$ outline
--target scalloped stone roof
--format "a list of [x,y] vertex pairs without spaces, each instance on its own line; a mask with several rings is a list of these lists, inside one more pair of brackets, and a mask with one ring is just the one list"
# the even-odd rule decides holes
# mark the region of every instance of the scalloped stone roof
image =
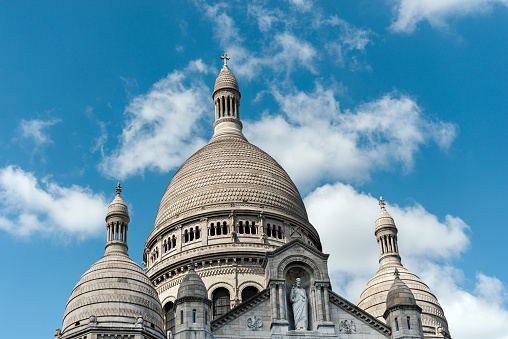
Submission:
[[361,295],[357,306],[376,317],[379,320],[384,322],[383,315],[387,307],[386,303],[389,291],[394,281],[394,273],[396,268],[399,271],[400,279],[411,291],[416,301],[417,305],[422,308],[422,324],[424,327],[424,332],[426,326],[434,328],[441,326],[448,331],[448,325],[443,310],[435,296],[427,285],[416,275],[397,263],[391,263],[382,266],[374,276],[368,283]]
[[177,299],[187,297],[197,297],[207,299],[208,295],[207,290],[203,281],[199,276],[194,270],[195,269],[190,269],[181,282],[177,294]]
[[88,269],[82,276],[74,288],[68,301],[63,319],[62,334],[88,324],[91,316],[95,316],[99,326],[120,327],[134,327],[138,316],[142,315],[144,320],[154,325],[155,329],[164,337],[162,309],[156,290],[144,272],[127,254],[120,252],[113,252],[105,255]]
[[176,173],[167,187],[160,204],[155,221],[155,228],[166,226],[174,219],[187,215],[196,214],[206,209],[219,208],[226,210],[232,210],[231,204],[238,206],[242,204],[250,204],[258,209],[262,206],[267,210],[274,210],[299,219],[308,224],[307,213],[301,197],[296,187],[284,169],[269,155],[241,137],[225,136],[218,138],[214,137],[209,143],[189,158]]
[[224,65],[221,70],[216,79],[214,86],[214,93],[221,89],[234,89],[239,92],[239,87],[237,81],[235,77],[227,65]]

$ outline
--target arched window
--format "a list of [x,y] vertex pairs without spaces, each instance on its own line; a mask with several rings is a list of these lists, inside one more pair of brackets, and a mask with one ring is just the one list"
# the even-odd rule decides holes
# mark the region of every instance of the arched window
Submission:
[[243,222],[241,220],[239,223],[239,234],[243,234],[244,232]]
[[168,248],[167,241],[165,238],[163,247],[164,249],[164,253],[168,251]]
[[220,224],[220,222],[217,223],[217,228],[216,233],[218,236],[222,234],[221,230],[222,231]]
[[184,235],[184,241],[186,244],[189,240],[189,237],[188,230],[185,230]]
[[215,236],[215,228],[214,223],[211,223],[210,232],[210,236]]
[[408,331],[409,330],[411,329],[410,321],[410,317],[408,315],[407,320]]
[[170,330],[173,336],[175,332],[175,320],[174,305],[172,302],[168,302],[164,307],[166,324],[166,333]]
[[200,232],[199,227],[196,227],[195,230],[195,239],[199,239],[200,237]]
[[245,234],[250,234],[250,228],[249,221],[246,221],[245,228]]
[[395,318],[395,323],[396,331],[399,331],[399,327],[398,318]]
[[242,290],[241,298],[242,296],[242,302],[244,302],[251,298],[258,293],[258,289],[256,287],[252,286],[249,286],[245,288]]
[[278,228],[277,237],[280,239],[282,239],[282,230],[280,225]]
[[176,239],[175,235],[173,235],[172,240],[172,247],[175,248],[176,246]]
[[270,224],[267,224],[267,236],[271,237],[272,233],[271,231],[271,227]]
[[196,323],[196,309],[193,309],[193,323]]
[[195,240],[194,239],[194,230],[192,227],[189,232],[189,241]]
[[227,223],[225,222],[223,222],[222,230],[222,234],[224,234],[224,235],[228,234],[227,225]]
[[252,222],[251,229],[251,234],[256,234],[256,229],[255,222]]
[[226,313],[230,308],[230,298],[229,291],[225,288],[217,288],[213,293],[213,317],[214,319]]
[[180,324],[183,324],[184,320],[184,312],[182,309],[180,312]]

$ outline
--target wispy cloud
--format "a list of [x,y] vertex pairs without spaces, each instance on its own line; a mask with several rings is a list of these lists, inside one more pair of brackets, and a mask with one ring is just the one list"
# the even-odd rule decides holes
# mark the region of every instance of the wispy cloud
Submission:
[[52,142],[49,130],[50,127],[60,122],[62,120],[58,119],[43,120],[39,119],[25,120],[24,119],[20,121],[19,129],[20,127],[20,137],[33,141],[36,147],[41,147],[46,145],[52,143]]
[[285,93],[274,87],[271,92],[280,108],[280,114],[266,114],[258,121],[247,122],[245,132],[251,142],[266,150],[278,160],[291,176],[305,191],[321,180],[333,181],[337,179],[356,182],[367,180],[371,172],[389,168],[401,164],[404,170],[410,170],[414,164],[414,156],[419,149],[430,141],[436,142],[440,148],[447,149],[456,136],[456,127],[452,124],[428,119],[413,98],[395,92],[386,94],[377,100],[360,105],[352,110],[341,111],[334,90],[324,87],[317,81],[315,90],[309,93],[296,90]]
[[8,166],[0,170],[0,228],[16,236],[28,237],[36,233],[57,237],[66,237],[71,236],[81,239],[98,235],[105,226],[104,220],[108,205],[103,195],[94,193],[88,188],[74,185],[70,187],[63,187],[46,179],[37,179],[33,173],[27,172],[16,166]]
[[398,32],[411,33],[416,29],[418,24],[423,21],[428,21],[434,27],[439,28],[443,28],[447,27],[447,19],[456,16],[463,16],[471,14],[476,14],[489,11],[497,5],[502,6],[508,6],[508,0],[443,0],[439,1],[431,0],[396,0],[393,9],[396,14],[396,16],[390,27],[391,31]]
[[205,144],[205,140],[196,136],[201,127],[201,119],[205,111],[213,111],[213,104],[209,98],[210,90],[196,74],[209,72],[211,69],[200,60],[190,62],[185,71],[175,71],[153,85],[148,93],[136,96],[125,109],[126,125],[123,129],[118,148],[104,157],[99,167],[106,176],[121,179],[134,175],[143,174],[146,169],[165,172],[179,166],[191,154]]

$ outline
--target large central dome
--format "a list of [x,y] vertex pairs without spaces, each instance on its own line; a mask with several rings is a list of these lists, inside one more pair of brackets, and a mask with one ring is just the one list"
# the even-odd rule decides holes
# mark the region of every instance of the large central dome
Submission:
[[219,208],[223,209],[234,206],[251,206],[258,209],[273,210],[308,223],[307,214],[301,197],[296,187],[288,175],[278,163],[266,153],[241,137],[231,136],[224,136],[211,139],[209,144],[201,149],[188,159],[174,176],[168,186],[161,200],[155,223],[155,228],[162,227],[176,219],[199,211]]

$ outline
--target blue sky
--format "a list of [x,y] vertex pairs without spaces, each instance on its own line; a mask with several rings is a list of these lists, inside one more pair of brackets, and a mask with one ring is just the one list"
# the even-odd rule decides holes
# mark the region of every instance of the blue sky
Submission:
[[[367,281],[377,270],[377,245],[372,231],[379,208],[376,201],[382,194],[399,229],[399,243],[403,264],[418,275],[431,287],[443,306],[454,338],[508,338],[508,321],[506,249],[507,229],[504,224],[508,185],[508,114],[508,33],[506,0],[452,0],[328,1],[290,0],[286,1],[170,2],[155,1],[146,4],[130,1],[73,2],[53,1],[34,3],[21,1],[0,3],[0,212],[0,252],[6,263],[0,282],[3,295],[0,316],[5,335],[28,339],[35,333],[50,337],[61,322],[68,296],[81,274],[103,254],[105,239],[105,214],[118,180],[122,181],[124,198],[130,206],[129,253],[141,265],[144,241],[152,228],[161,196],[176,169],[211,137],[213,120],[212,85],[223,62],[218,57],[226,50],[242,91],[241,110],[245,136],[277,159],[295,181],[306,203],[311,221],[321,235],[324,252],[332,254],[330,267],[334,290],[356,303]],[[478,326],[478,319],[489,319],[490,327]]]

